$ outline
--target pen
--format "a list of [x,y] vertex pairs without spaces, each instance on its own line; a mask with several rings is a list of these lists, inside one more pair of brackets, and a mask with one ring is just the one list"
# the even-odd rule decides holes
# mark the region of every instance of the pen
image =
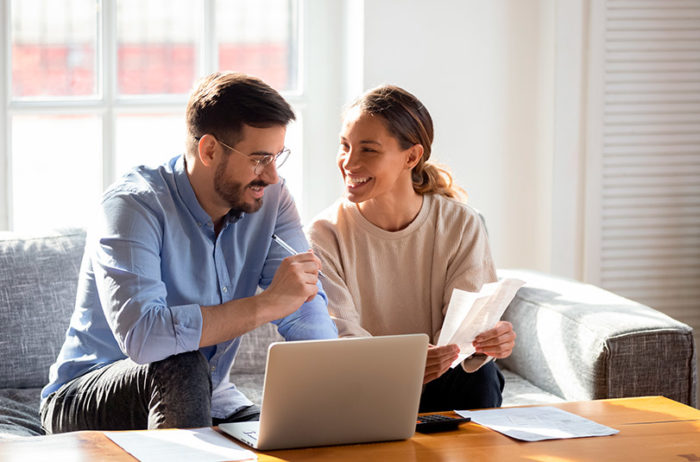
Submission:
[[[278,236],[274,233],[272,236],[273,241],[274,241],[284,249],[291,255],[296,255],[300,252],[298,252]],[[323,278],[326,278],[326,276],[323,272],[319,270],[318,275]]]

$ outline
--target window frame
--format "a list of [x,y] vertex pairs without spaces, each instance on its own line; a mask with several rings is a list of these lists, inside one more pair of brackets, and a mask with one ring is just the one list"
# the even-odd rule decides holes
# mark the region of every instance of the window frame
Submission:
[[[182,114],[189,95],[133,95],[119,96],[117,90],[117,33],[116,2],[109,0],[99,0],[96,67],[96,95],[87,97],[79,97],[12,100],[11,0],[0,0],[3,32],[0,36],[0,59],[5,65],[0,77],[0,129],[3,135],[0,145],[0,177],[3,181],[0,187],[0,230],[14,230],[14,207],[12,167],[12,117],[18,115],[85,114],[101,117],[102,124],[101,190],[116,180],[115,157],[117,143],[115,131],[118,116],[123,113],[139,113]],[[218,70],[218,58],[215,9],[216,0],[197,0],[200,8],[198,17],[200,36],[195,73],[198,78]],[[305,27],[310,21],[305,21],[306,13],[305,0],[294,0],[298,39],[295,45],[297,54],[296,86],[294,90],[280,92],[302,118],[309,101],[309,96],[304,87],[306,69],[305,60],[307,43],[304,39],[306,35]],[[306,127],[301,135],[302,145],[306,144]]]

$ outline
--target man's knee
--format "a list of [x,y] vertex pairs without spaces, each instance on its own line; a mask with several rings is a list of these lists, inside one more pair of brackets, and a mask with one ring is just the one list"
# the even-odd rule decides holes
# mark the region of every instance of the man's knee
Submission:
[[192,351],[171,356],[162,360],[150,364],[151,373],[155,375],[159,381],[168,383],[171,380],[179,382],[185,381],[206,382],[211,389],[211,379],[208,362],[199,351]]
[[201,353],[195,351],[172,356],[149,365],[151,379],[153,383],[153,391],[149,404],[148,428],[198,427],[211,425],[211,414],[210,410],[212,386],[208,363]]

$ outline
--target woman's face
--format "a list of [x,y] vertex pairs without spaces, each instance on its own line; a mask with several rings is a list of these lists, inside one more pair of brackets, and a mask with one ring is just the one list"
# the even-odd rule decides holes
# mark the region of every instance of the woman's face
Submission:
[[413,190],[410,175],[413,162],[409,162],[411,148],[402,151],[397,139],[388,132],[381,117],[362,112],[357,108],[353,108],[347,114],[340,135],[340,144],[337,157],[337,162],[343,178],[347,197],[351,202],[359,203],[385,195],[396,194],[404,194]]

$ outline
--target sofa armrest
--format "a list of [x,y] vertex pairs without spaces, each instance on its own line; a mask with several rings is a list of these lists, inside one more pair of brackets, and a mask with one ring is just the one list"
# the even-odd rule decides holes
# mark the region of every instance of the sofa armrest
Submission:
[[504,314],[503,319],[511,322],[518,336],[513,354],[498,363],[541,388],[567,400],[585,400],[634,396],[661,395],[692,406],[697,406],[697,363],[692,328],[651,308],[591,285],[532,271],[520,270],[499,270],[499,277],[517,278],[526,281],[526,285],[520,289]]

